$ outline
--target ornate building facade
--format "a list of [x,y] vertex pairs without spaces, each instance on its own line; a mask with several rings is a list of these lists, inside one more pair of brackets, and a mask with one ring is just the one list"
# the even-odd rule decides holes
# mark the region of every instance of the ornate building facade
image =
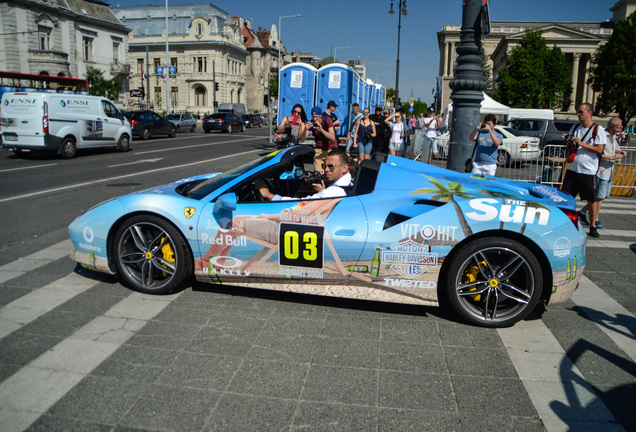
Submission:
[[15,72],[81,78],[85,78],[87,69],[92,67],[101,70],[106,79],[117,76],[126,77],[130,69],[127,59],[129,29],[118,20],[105,3],[95,0],[14,0],[0,3],[0,21],[2,29],[0,33],[0,70]]
[[[619,0],[610,10],[613,14],[612,19],[596,22],[527,22],[495,21],[491,22],[491,33],[482,39],[482,45],[488,62],[491,67],[493,83],[496,83],[499,70],[505,67],[507,57],[518,44],[528,30],[535,30],[539,31],[549,47],[556,45],[564,54],[571,72],[572,84],[571,102],[568,111],[555,114],[565,117],[573,115],[578,105],[583,102],[595,103],[596,95],[588,81],[592,59],[598,48],[606,42],[612,34],[615,23],[623,19],[636,10],[636,0]],[[438,34],[438,41],[440,52],[440,58],[438,84],[438,94],[441,110],[451,102],[449,84],[454,75],[455,49],[459,45],[461,25],[447,25]]]
[[[144,7],[113,7],[112,11],[123,24],[132,29],[129,39],[129,60],[132,66],[129,84],[130,89],[142,89],[151,108],[166,111],[186,111],[203,114],[214,111],[214,103],[246,103],[246,82],[245,77],[247,52],[240,32],[239,23],[222,10],[209,3],[170,5],[167,22],[165,6],[148,5]],[[174,67],[175,75],[169,78],[171,107],[168,106],[167,75],[170,67]],[[168,29],[168,56],[166,56],[166,25]],[[143,98],[133,99],[133,104],[144,104]]]

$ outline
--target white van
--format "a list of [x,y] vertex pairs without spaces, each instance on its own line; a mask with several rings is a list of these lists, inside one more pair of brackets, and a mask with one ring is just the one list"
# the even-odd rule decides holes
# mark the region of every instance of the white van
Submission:
[[245,104],[241,103],[221,103],[218,107],[217,112],[221,113],[222,112],[230,112],[238,115],[240,118],[242,114],[246,114],[246,108]]
[[78,149],[102,147],[114,147],[121,151],[129,151],[132,137],[131,125],[111,101],[102,97],[72,94],[25,92],[3,93],[0,108],[0,131],[4,147],[13,150],[19,155],[34,151],[53,151],[68,159],[75,157]]

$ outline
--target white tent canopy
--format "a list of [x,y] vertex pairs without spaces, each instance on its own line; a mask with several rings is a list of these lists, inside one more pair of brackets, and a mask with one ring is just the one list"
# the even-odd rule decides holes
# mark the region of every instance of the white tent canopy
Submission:
[[[496,101],[487,95],[488,94],[483,93],[484,98],[481,102],[480,115],[482,118],[487,114],[493,114],[497,116],[500,121],[507,119],[510,115],[510,107],[506,106]],[[443,122],[444,126],[449,127],[450,117],[451,119],[452,113],[453,108],[452,103],[445,108]]]

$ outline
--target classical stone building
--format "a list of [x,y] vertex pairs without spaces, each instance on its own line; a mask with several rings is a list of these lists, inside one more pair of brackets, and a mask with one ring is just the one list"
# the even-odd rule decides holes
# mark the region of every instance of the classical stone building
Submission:
[[127,58],[129,29],[118,20],[105,3],[95,0],[13,0],[0,2],[0,22],[2,30],[0,34],[0,70],[24,73],[84,78],[89,67],[100,69],[106,79],[118,76],[126,77],[130,68]]
[[[166,64],[166,6],[149,5],[142,7],[113,7],[112,11],[123,24],[132,29],[129,40],[129,58],[133,68],[129,82],[130,89],[143,89],[148,98],[149,105],[157,110],[186,111],[203,114],[214,111],[214,103],[247,103],[246,72],[249,53],[245,46],[239,22],[217,7],[209,3],[170,5],[168,11],[168,50],[169,64]],[[166,74],[171,65],[177,74],[170,78],[170,92],[171,107],[167,106],[168,96]],[[164,67],[164,77],[158,75],[158,67]],[[141,98],[133,98],[133,104],[143,102]],[[148,80],[141,77],[148,73]]]
[[[269,91],[269,84],[270,78],[275,77],[278,71],[278,39],[277,28],[273,25],[269,31],[259,27],[257,31],[253,29],[251,20],[245,20],[239,17],[234,17],[239,23],[246,48],[249,54],[246,58],[246,105],[249,112],[266,112],[271,102],[268,97]],[[280,50],[284,53],[282,45]]]
[[[611,36],[615,23],[623,19],[636,10],[636,0],[620,0],[609,10],[614,13],[611,20],[593,22],[527,22],[495,21],[491,22],[491,33],[482,39],[482,44],[493,74],[492,79],[496,82],[498,70],[505,67],[507,56],[518,44],[528,30],[538,30],[546,40],[549,47],[556,45],[564,54],[572,75],[572,86],[571,103],[568,111],[556,114],[562,116],[572,115],[579,104],[583,102],[594,102],[597,96],[588,82],[590,68],[593,55]],[[460,41],[460,25],[450,25],[442,27],[438,35],[440,58],[438,85],[439,98],[442,108],[451,103],[449,83],[453,79],[455,56],[455,50]]]

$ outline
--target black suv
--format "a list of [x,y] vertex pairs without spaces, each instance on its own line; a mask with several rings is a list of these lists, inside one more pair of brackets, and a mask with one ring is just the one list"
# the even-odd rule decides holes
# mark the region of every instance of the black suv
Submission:
[[177,136],[177,126],[172,122],[167,120],[155,112],[148,110],[139,110],[135,111],[125,112],[124,115],[130,122],[133,135],[138,136],[141,140],[146,140],[155,135],[166,135],[173,138]]
[[541,149],[550,144],[563,145],[565,144],[562,138],[563,133],[567,134],[578,121],[566,120],[530,119],[522,118],[524,119],[513,119],[504,123],[505,126],[509,126],[519,131],[528,136],[534,137],[538,137],[540,141],[539,145]]

